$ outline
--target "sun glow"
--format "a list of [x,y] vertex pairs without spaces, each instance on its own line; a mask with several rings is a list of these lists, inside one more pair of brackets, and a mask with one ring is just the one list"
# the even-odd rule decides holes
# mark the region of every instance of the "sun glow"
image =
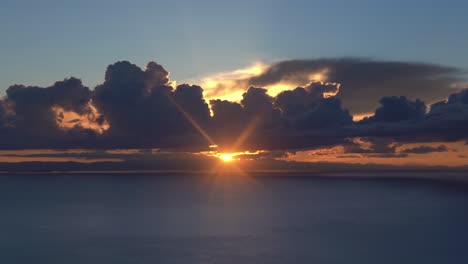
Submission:
[[234,154],[222,154],[218,157],[224,162],[229,162],[233,161]]
[[232,152],[224,152],[212,151],[200,152],[200,154],[217,158],[224,162],[230,162],[240,160],[247,160],[252,159],[248,156],[254,157],[264,152],[265,151],[258,150],[256,151],[252,151]]
[[248,86],[247,80],[252,77],[257,76],[264,72],[268,65],[258,62],[249,67],[235,70],[230,72],[223,72],[209,76],[201,78],[200,80],[196,80],[197,83],[201,83],[201,85],[204,89],[205,98],[209,100],[214,99],[220,99],[224,100],[237,101],[242,99],[242,95],[245,91]]
[[[217,99],[233,101],[241,101],[243,94],[251,84],[248,79],[259,76],[267,71],[270,65],[264,63],[258,62],[249,67],[243,68],[228,72],[223,72],[199,78],[193,82],[200,83],[204,90],[204,96],[206,100],[212,100]],[[285,78],[274,83],[266,84],[260,87],[267,88],[269,96],[275,96],[283,91],[292,90],[300,86],[302,87],[306,85],[311,81],[318,82],[327,82],[329,71],[328,67],[323,69],[307,74],[298,79],[291,79]],[[333,96],[336,94],[330,94],[327,96]]]

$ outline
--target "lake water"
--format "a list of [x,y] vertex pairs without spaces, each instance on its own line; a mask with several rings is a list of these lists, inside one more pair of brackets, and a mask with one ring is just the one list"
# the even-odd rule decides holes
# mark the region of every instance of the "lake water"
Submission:
[[405,263],[411,264],[450,263],[468,263],[468,189],[462,184],[406,180],[333,179],[308,177],[218,176],[65,175],[2,175],[0,179],[0,263],[186,263],[305,263],[356,263],[360,264]]

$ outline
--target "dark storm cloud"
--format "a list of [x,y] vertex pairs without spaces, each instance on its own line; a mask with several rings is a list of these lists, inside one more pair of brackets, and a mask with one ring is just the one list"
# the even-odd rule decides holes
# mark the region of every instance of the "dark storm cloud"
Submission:
[[353,58],[341,58],[339,59],[324,59],[290,60],[278,62],[268,67],[266,71],[259,75],[246,80],[241,81],[253,85],[262,87],[282,82],[307,84],[311,79],[311,74],[326,70],[327,81],[340,83],[342,86],[337,97],[343,100],[343,105],[354,113],[368,113],[377,107],[377,101],[384,96],[406,96],[411,99],[420,99],[429,102],[445,98],[454,84],[464,81],[461,70],[456,68],[430,64],[418,63],[385,61],[369,60]]
[[[344,145],[348,153],[360,153],[364,155],[396,155],[395,148],[401,143],[463,140],[468,138],[468,90],[462,90],[431,106],[428,112],[425,102],[411,97],[423,97],[440,93],[437,88],[457,80],[458,69],[424,64],[368,61],[355,59],[325,59],[282,62],[272,66],[263,74],[250,80],[253,85],[245,91],[240,102],[210,100],[212,117],[201,86],[184,84],[173,87],[168,71],[155,62],[150,62],[144,69],[125,61],[115,63],[107,68],[104,82],[91,90],[82,85],[81,81],[75,78],[66,79],[46,88],[15,85],[9,88],[5,98],[0,101],[0,149],[40,148],[78,148],[101,149],[134,148],[165,148],[180,151],[208,149],[209,145],[218,144],[220,149],[235,148],[239,150],[274,150],[278,153],[287,150]],[[302,87],[280,93],[275,97],[268,95],[267,90],[258,86],[293,78],[302,78],[312,70],[327,67],[330,82],[308,82]],[[386,97],[376,99],[380,104],[373,115],[361,122],[353,122],[351,115],[345,106],[365,101],[368,103],[371,97],[389,93]],[[363,138],[371,146],[366,149],[350,144],[349,138]]]

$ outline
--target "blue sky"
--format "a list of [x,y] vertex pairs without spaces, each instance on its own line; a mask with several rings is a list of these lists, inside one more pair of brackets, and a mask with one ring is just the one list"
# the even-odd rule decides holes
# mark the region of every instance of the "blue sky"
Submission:
[[170,70],[174,80],[187,80],[223,71],[227,71],[247,66],[257,61],[272,61],[291,58],[307,58],[349,56],[359,56],[393,60],[418,61],[450,65],[468,69],[468,26],[468,1],[305,1],[262,0],[214,1],[129,1],[109,0],[55,1],[47,0],[39,1],[3,0],[0,5],[0,93],[13,83],[48,85],[71,75],[81,78],[87,86],[93,87],[103,80],[106,66],[119,60],[128,60],[141,66],[154,59]]

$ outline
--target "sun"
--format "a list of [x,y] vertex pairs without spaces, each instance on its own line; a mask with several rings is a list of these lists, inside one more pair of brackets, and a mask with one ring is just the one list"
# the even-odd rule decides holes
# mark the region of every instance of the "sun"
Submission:
[[235,155],[231,154],[223,154],[218,157],[224,162],[230,162],[234,160],[233,157]]

